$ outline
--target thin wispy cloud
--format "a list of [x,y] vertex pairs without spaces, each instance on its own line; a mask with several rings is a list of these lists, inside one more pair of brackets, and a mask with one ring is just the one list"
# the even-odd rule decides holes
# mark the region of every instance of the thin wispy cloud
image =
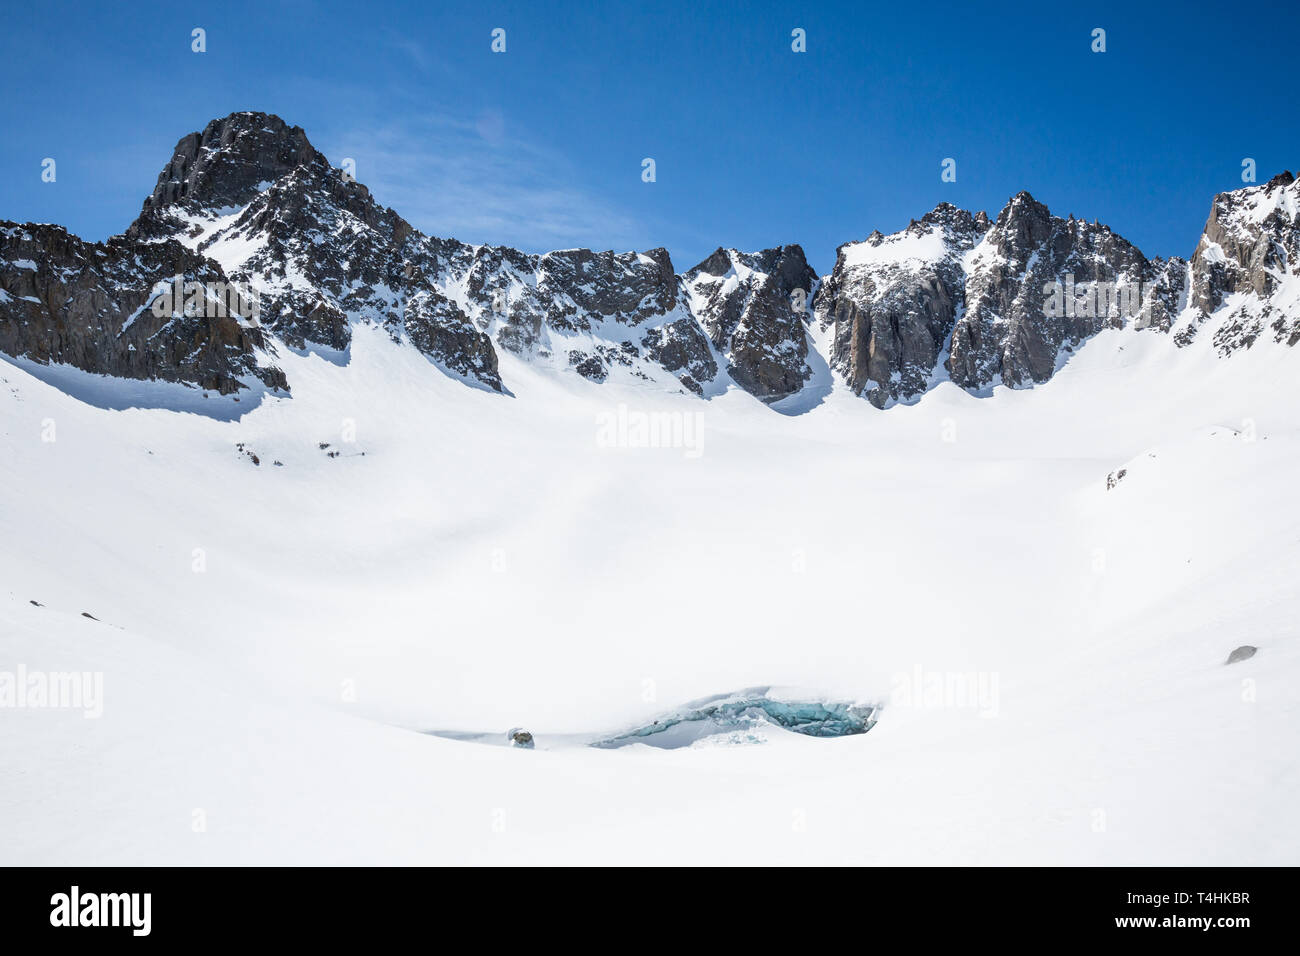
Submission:
[[570,160],[556,151],[525,140],[513,132],[506,117],[498,111],[488,110],[464,118],[434,113],[359,129],[335,138],[326,153],[336,165],[344,156],[356,160],[356,176],[377,198],[429,234],[479,243],[504,244],[535,252],[574,247],[639,249],[654,245],[646,225],[597,196],[572,185],[581,178]]

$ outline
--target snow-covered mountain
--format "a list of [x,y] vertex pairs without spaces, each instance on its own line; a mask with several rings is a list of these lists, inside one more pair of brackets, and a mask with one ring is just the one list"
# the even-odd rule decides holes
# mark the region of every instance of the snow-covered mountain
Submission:
[[[734,385],[767,402],[795,395],[814,378],[809,353],[822,342],[837,380],[878,407],[914,400],[943,379],[977,393],[999,383],[1019,388],[1048,380],[1073,350],[1106,326],[1169,333],[1182,346],[1207,325],[1224,355],[1264,338],[1293,345],[1300,334],[1300,307],[1294,270],[1297,236],[1296,186],[1289,175],[1217,197],[1192,261],[1150,259],[1104,225],[1054,216],[1025,191],[1014,196],[994,220],[942,204],[898,233],[845,244],[828,276],[819,280],[796,244],[755,252],[720,249],[680,275],[664,249],[624,253],[563,250],[540,255],[425,236],[313,148],[303,131],[272,115],[241,111],[182,138],[134,224],[106,243],[85,243],[56,226],[0,222],[0,353],[112,376],[176,382],[228,395],[252,388],[290,389],[277,363],[281,349],[344,355],[358,324],[379,327],[453,376],[497,392],[510,389],[498,371],[502,352],[596,382],[619,379],[657,382],[708,397]],[[253,321],[154,303],[172,281],[229,284],[254,291],[259,311]],[[1120,291],[1093,293],[1097,282]]]
[[[798,320],[789,308],[773,308],[773,290],[788,277],[782,271],[769,291],[765,277],[746,266],[740,293],[729,288],[708,302],[676,274],[665,249],[624,253],[565,250],[540,255],[425,236],[325,159],[298,128],[261,113],[235,113],[181,139],[139,217],[123,235],[70,261],[46,251],[45,228],[4,223],[1,276],[5,322],[27,330],[0,340],[10,354],[71,364],[84,370],[128,377],[155,377],[229,392],[243,388],[248,373],[284,387],[274,367],[278,348],[345,353],[356,324],[380,326],[396,341],[408,343],[450,374],[499,392],[505,388],[497,370],[500,349],[601,382],[614,375],[663,380],[697,393],[715,386],[724,365],[759,395],[789,393],[802,379],[783,370],[806,350]],[[174,363],[120,361],[110,348],[82,348],[82,336],[111,339],[122,315],[136,314],[160,280],[181,272],[186,280],[244,282],[257,293],[263,335],[238,338],[224,362],[200,375]],[[175,324],[147,329],[149,343],[176,339],[208,349],[226,328],[195,328],[178,314]],[[98,264],[110,254],[140,260],[133,283]],[[68,294],[73,278],[100,291],[92,305]],[[756,258],[792,273],[782,249]],[[52,327],[62,330],[51,345],[36,334]],[[722,318],[728,309],[745,309],[750,297],[756,303],[741,316]],[[792,334],[798,341],[791,357],[785,355]],[[804,265],[805,292],[814,279]]]
[[[0,821],[0,864],[533,863],[1294,865],[1299,859],[1300,513],[1288,507],[1300,468],[1296,278],[1298,186],[1289,177],[1220,196],[1192,259],[1151,260],[1104,226],[1056,216],[1023,193],[992,219],[943,204],[900,232],[845,245],[821,279],[796,245],[754,252],[723,248],[681,273],[664,252],[521,251],[424,236],[325,161],[300,131],[264,114],[238,113],[182,140],[135,224],[106,243],[86,243],[54,225],[0,224]],[[254,291],[255,311],[209,314],[214,288]]]
[[1192,259],[1189,309],[1181,316],[1175,339],[1185,345],[1198,335],[1211,334],[1216,350],[1225,355],[1263,340],[1294,346],[1300,338],[1300,185],[1289,172],[1281,173],[1262,186],[1216,195],[1210,216]]

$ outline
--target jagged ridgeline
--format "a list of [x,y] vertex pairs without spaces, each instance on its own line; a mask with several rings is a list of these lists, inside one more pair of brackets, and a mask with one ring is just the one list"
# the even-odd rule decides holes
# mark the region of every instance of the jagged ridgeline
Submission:
[[240,111],[182,138],[133,225],[105,243],[85,243],[59,226],[0,222],[0,353],[122,378],[173,382],[230,395],[255,386],[287,391],[290,384],[276,363],[281,349],[318,350],[345,360],[355,326],[373,324],[466,384],[502,392],[501,351],[591,380],[645,379],[709,397],[734,385],[769,403],[795,395],[810,383],[818,342],[837,380],[878,407],[915,399],[940,380],[972,390],[1043,383],[1087,339],[1109,326],[1167,335],[1173,348],[1206,338],[1224,355],[1262,340],[1294,345],[1300,337],[1300,294],[1295,271],[1300,242],[1300,189],[1287,172],[1265,184],[1218,195],[1192,260],[1149,258],[1106,226],[1056,215],[1022,191],[993,220],[943,204],[899,232],[841,245],[831,274],[819,279],[797,244],[749,253],[722,248],[680,275],[665,249],[623,253],[567,250],[541,254],[425,236],[314,149],[303,131],[272,115]]

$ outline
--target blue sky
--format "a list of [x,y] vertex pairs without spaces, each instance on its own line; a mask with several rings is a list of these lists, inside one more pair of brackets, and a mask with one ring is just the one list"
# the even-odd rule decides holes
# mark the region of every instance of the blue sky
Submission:
[[[751,249],[798,241],[819,273],[829,271],[839,243],[904,227],[942,200],[994,214],[1023,187],[1058,213],[1102,220],[1151,255],[1191,254],[1215,192],[1240,187],[1242,158],[1257,160],[1259,181],[1300,164],[1294,53],[1300,5],[1123,4],[1002,4],[987,12],[965,3],[618,3],[318,3],[262,1],[218,4],[90,3],[9,4],[0,43],[4,96],[0,146],[0,218],[62,223],[86,238],[101,239],[127,227],[180,137],[233,110],[262,109],[298,124],[335,165],[348,156],[376,197],[431,234],[540,250],[563,247],[668,248],[681,271],[720,245]],[[194,27],[207,30],[207,53],[190,51]],[[56,183],[40,181],[45,156],[58,161]],[[957,159],[957,182],[941,182],[941,161]],[[492,54],[490,32],[505,28],[507,52]],[[807,53],[791,52],[791,30],[806,30]],[[1095,27],[1106,29],[1107,52],[1090,51]],[[657,182],[640,179],[645,156],[656,159]]]

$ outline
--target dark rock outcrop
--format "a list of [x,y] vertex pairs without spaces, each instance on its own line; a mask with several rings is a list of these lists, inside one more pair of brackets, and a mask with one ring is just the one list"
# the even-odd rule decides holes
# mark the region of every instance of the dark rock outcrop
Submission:
[[171,160],[160,173],[153,193],[144,201],[141,217],[133,227],[135,235],[149,229],[154,236],[173,234],[185,221],[175,217],[183,210],[237,209],[246,205],[283,176],[302,166],[324,164],[300,127],[291,127],[277,116],[255,112],[240,112],[210,122],[203,131],[187,134],[177,144]]
[[1104,328],[1126,326],[1169,331],[1179,311],[1186,264],[1181,260],[1147,260],[1136,248],[1101,224],[1052,216],[1045,206],[1025,191],[1012,198],[992,224],[983,213],[971,214],[945,203],[898,233],[841,246],[835,268],[818,292],[815,308],[821,327],[830,333],[830,365],[850,387],[879,407],[915,398],[945,376],[965,389],[980,390],[999,382],[1017,388],[1045,381],[1054,374],[1062,356]]
[[727,370],[738,385],[763,400],[777,400],[798,391],[812,373],[807,363],[808,345],[804,324],[816,277],[798,244],[749,253],[720,248],[682,277],[690,295],[690,307],[715,348],[727,358]]
[[719,369],[710,346],[710,341],[694,317],[686,316],[649,329],[639,343],[647,357],[675,375],[692,392],[702,394],[704,384],[717,378]]
[[[954,328],[948,364],[951,380],[964,388],[979,389],[1000,381],[1015,388],[1043,382],[1053,376],[1063,351],[1069,351],[1104,328],[1139,322],[1146,287],[1164,276],[1163,297],[1152,306],[1146,323],[1166,322],[1169,309],[1178,307],[1164,263],[1153,264],[1135,247],[1102,224],[1056,217],[1025,191],[1012,198],[967,261],[966,309]],[[1107,291],[1098,296],[1098,284]]]
[[974,215],[944,203],[899,233],[886,237],[877,232],[864,241],[839,247],[835,268],[818,291],[814,309],[823,328],[832,330],[830,364],[856,393],[861,394],[878,407],[921,394],[928,385],[964,300],[965,281],[961,258],[977,244],[989,226],[983,213]]
[[1300,342],[1300,310],[1297,306],[1297,264],[1300,260],[1300,184],[1290,172],[1282,172],[1265,184],[1216,195],[1211,211],[1190,265],[1190,303],[1193,313],[1176,334],[1178,345],[1189,345],[1207,323],[1213,325],[1213,345],[1222,356],[1250,346],[1263,336],[1292,346]]
[[45,363],[66,364],[88,372],[120,377],[183,383],[225,394],[238,392],[253,378],[273,389],[288,389],[283,372],[263,360],[270,347],[262,329],[225,309],[201,308],[190,314],[182,302],[159,318],[150,306],[175,277],[213,287],[230,281],[218,265],[172,240],[142,243],[119,236],[104,243],[86,243],[57,226],[0,222],[0,353]]
[[1231,664],[1252,658],[1257,652],[1257,647],[1249,645],[1241,645],[1233,650],[1229,655],[1225,663]]

